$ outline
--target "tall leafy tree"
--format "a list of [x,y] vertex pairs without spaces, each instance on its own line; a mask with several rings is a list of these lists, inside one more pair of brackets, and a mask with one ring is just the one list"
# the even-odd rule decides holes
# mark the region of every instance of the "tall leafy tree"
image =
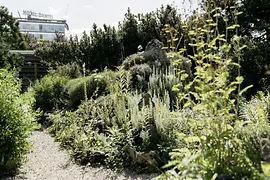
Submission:
[[120,33],[121,41],[123,46],[124,52],[124,56],[127,56],[133,54],[137,52],[137,48],[141,43],[141,41],[138,30],[138,23],[136,15],[132,14],[130,8],[128,8],[128,12],[125,14],[125,18],[123,22],[120,26]]
[[7,8],[3,6],[0,6],[0,68],[17,68],[21,66],[23,62],[23,58],[16,54],[10,53],[11,48],[12,49],[25,49],[26,47],[23,37],[19,30],[19,26],[18,23],[9,12]]
[[10,14],[7,8],[3,6],[0,6],[0,36],[2,40],[3,41],[10,46],[11,49],[25,49],[26,47],[22,34],[20,33],[19,24],[16,20],[17,19],[13,18],[12,14]]
[[140,22],[138,26],[139,35],[141,40],[141,44],[144,48],[147,44],[147,43],[153,39],[161,39],[160,36],[160,27],[159,29],[157,18],[155,12],[151,12],[149,13],[143,14],[139,14],[139,22]]
[[4,42],[2,38],[0,38],[0,69],[3,68],[11,69],[18,68],[22,65],[23,61],[23,58],[17,54],[11,53],[10,52],[10,46],[6,43]]

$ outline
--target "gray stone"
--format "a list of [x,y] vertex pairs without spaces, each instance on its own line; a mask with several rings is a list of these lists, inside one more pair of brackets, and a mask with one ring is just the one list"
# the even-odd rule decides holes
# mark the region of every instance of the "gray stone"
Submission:
[[152,39],[147,45],[143,54],[142,54],[144,58],[145,58],[147,63],[152,66],[152,65],[156,67],[164,67],[170,64],[170,61],[168,60],[166,51],[163,49],[162,48],[164,47],[163,43],[156,39]]

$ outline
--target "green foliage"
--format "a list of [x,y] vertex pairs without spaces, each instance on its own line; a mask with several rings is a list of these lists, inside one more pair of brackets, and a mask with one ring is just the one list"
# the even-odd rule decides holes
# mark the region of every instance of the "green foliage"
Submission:
[[[234,179],[262,179],[259,154],[254,145],[248,141],[251,139],[244,133],[238,130],[246,123],[238,118],[238,113],[240,100],[240,96],[250,87],[246,87],[241,91],[240,86],[244,79],[240,75],[240,64],[241,50],[245,48],[239,44],[240,37],[235,35],[228,41],[229,36],[218,30],[218,18],[210,18],[201,29],[194,27],[189,31],[189,35],[193,42],[188,44],[193,48],[195,53],[187,56],[195,63],[194,80],[184,83],[186,91],[181,91],[175,89],[178,93],[179,100],[184,108],[175,113],[176,117],[180,118],[184,125],[183,130],[179,132],[178,137],[185,145],[175,150],[171,154],[172,160],[164,167],[172,169],[165,173],[160,178],[168,177],[178,179],[212,179],[221,178],[222,176]],[[229,82],[229,69],[232,65],[238,67],[238,73],[236,78]],[[232,61],[227,54],[231,51],[234,51],[237,63]],[[183,83],[188,76],[186,72],[179,71]],[[181,55],[187,52],[184,46],[180,51]],[[171,31],[169,26],[167,26],[167,32]],[[237,28],[237,26],[232,25],[233,29]],[[215,8],[212,12],[216,11],[219,8]]]
[[32,106],[34,101],[33,97],[28,93],[20,95],[20,82],[18,79],[14,79],[13,75],[5,70],[1,69],[0,72],[0,130],[0,177],[4,174],[14,173],[21,164],[25,161],[26,155],[29,151],[31,146],[27,139],[31,130],[35,127],[35,114],[32,110]]
[[16,68],[19,69],[19,68],[23,63],[23,58],[17,54],[13,53],[10,52],[10,47],[6,42],[5,43],[1,37],[0,40],[0,68],[12,69]]
[[[236,7],[241,9],[247,0],[241,5],[233,6],[236,1],[202,1],[209,5],[202,14],[195,13],[187,20],[183,26],[179,15],[174,7],[169,6],[163,7],[155,13],[133,15],[129,9],[122,24],[119,24],[119,31],[106,25],[101,29],[94,25],[89,37],[86,32],[80,41],[76,38],[46,47],[53,49],[43,51],[50,62],[62,64],[73,62],[83,63],[84,77],[70,80],[64,88],[69,98],[68,106],[73,112],[56,112],[49,118],[52,124],[50,131],[63,146],[69,149],[73,157],[82,164],[102,163],[114,168],[137,165],[141,167],[150,166],[160,171],[159,167],[164,166],[165,172],[158,178],[163,179],[264,179],[261,160],[269,161],[270,138],[269,129],[269,96],[263,96],[261,92],[249,102],[245,101],[242,96],[253,86],[248,83],[256,81],[252,79],[247,80],[243,77],[248,77],[246,67],[252,67],[251,75],[255,73],[259,74],[255,79],[265,78],[264,82],[258,82],[256,89],[263,83],[268,83],[266,69],[263,65],[266,61],[268,43],[267,38],[247,41],[242,38],[243,29],[239,28],[238,20],[243,17]],[[167,47],[163,47],[170,53],[165,54],[165,50],[157,52],[153,45],[163,46],[154,39],[151,46],[143,52],[137,52],[137,48],[140,43],[145,44],[154,37],[161,39]],[[94,73],[85,77],[85,69],[103,69],[107,66],[112,69],[122,61],[125,56],[126,58],[116,72],[106,70],[101,73]],[[69,70],[62,69],[50,73],[62,76],[75,77],[77,67]],[[256,52],[256,62],[251,62],[253,52]],[[154,32],[158,29],[164,31],[160,34]],[[60,51],[60,58],[56,61]],[[168,163],[169,155],[171,159]]]
[[[247,98],[251,98],[251,96],[257,94],[255,92],[267,89],[269,85],[268,69],[269,51],[268,52],[269,47],[270,33],[269,29],[270,21],[269,17],[264,15],[265,14],[269,13],[269,0],[245,0],[239,1],[233,0],[229,1],[213,0],[210,1],[202,1],[202,6],[208,8],[203,8],[206,10],[204,19],[208,19],[208,12],[212,12],[211,13],[212,18],[215,14],[218,21],[219,32],[228,35],[228,37],[232,37],[234,33],[233,28],[233,24],[238,26],[237,31],[239,36],[246,38],[242,43],[248,46],[241,56],[241,73],[243,74],[244,78],[243,86],[254,85],[246,94]],[[232,59],[237,58],[233,52],[230,55]],[[241,13],[236,12],[239,10]],[[212,9],[216,9],[212,11]]]
[[56,69],[48,71],[50,72],[48,73],[52,76],[69,77],[70,79],[77,78],[81,77],[82,75],[81,68],[78,64],[74,63],[70,63],[72,64],[61,65],[63,66],[58,66]]
[[35,105],[36,109],[40,108],[43,112],[51,111],[55,109],[60,109],[64,108],[66,104],[65,97],[63,93],[64,88],[67,83],[69,79],[68,77],[64,76],[58,76],[46,75],[46,76],[41,79],[42,80],[37,81],[33,87],[35,93],[34,94],[36,100]]
[[137,53],[136,53],[129,56],[125,58],[125,59],[122,64],[124,67],[124,68],[128,70],[131,67],[135,65],[138,65],[146,63],[146,61],[141,52]]
[[36,55],[40,57],[46,63],[51,66],[55,66],[76,63],[82,66],[83,63],[85,63],[87,69],[93,70],[97,69],[102,70],[106,67],[113,69],[118,65],[121,57],[121,48],[119,40],[114,27],[104,25],[103,28],[98,28],[94,23],[93,29],[88,36],[85,31],[82,38],[79,41],[77,36],[71,38],[62,42],[53,42],[46,45],[36,50]]
[[22,50],[26,48],[26,44],[25,43],[22,35],[20,32],[19,28],[19,24],[20,23],[16,22],[15,18],[13,18],[12,14],[11,16],[7,8],[3,6],[0,6],[0,40],[4,42],[8,45],[9,45],[11,49],[18,49]]
[[[108,85],[108,89],[112,94],[105,96],[101,96],[96,99],[89,97],[88,101],[86,101],[79,106],[78,110],[71,112],[67,112],[63,115],[57,114],[50,119],[54,123],[50,128],[51,133],[55,134],[57,140],[61,142],[63,146],[71,149],[72,156],[74,156],[78,162],[83,164],[92,163],[104,163],[114,168],[125,164],[127,156],[123,151],[124,146],[129,144],[129,132],[128,112],[126,108],[127,104],[125,96],[127,92],[127,88],[124,84],[128,83],[126,73],[122,70],[117,77],[117,81]],[[95,78],[101,78],[99,74],[94,74],[86,78],[90,81],[98,80]],[[105,72],[108,78],[111,72]]]
[[119,26],[120,28],[120,35],[121,41],[123,45],[124,49],[124,56],[128,56],[137,52],[137,48],[140,44],[140,40],[138,30],[138,22],[136,17],[133,13],[132,15],[130,8],[128,8],[128,12],[125,14],[125,18],[122,25],[121,23]]
[[108,85],[109,81],[108,80],[109,76],[106,76],[110,74],[105,72],[103,73],[98,73],[92,74],[89,76],[70,80],[65,87],[65,90],[69,97],[69,102],[68,107],[72,108],[76,108],[80,105],[82,101],[86,100],[85,97],[85,90],[84,86],[86,85],[86,92],[87,98],[93,98],[98,97],[102,95],[104,95],[108,93]]
[[87,70],[96,70],[94,69],[102,70],[106,67],[115,70],[117,66],[119,66],[125,58],[137,52],[138,51],[137,47],[141,44],[144,48],[150,40],[155,39],[164,40],[164,34],[159,33],[166,23],[180,31],[181,27],[181,22],[180,15],[177,11],[177,7],[171,5],[163,6],[155,12],[147,13],[146,15],[140,14],[138,16],[132,13],[129,8],[128,11],[125,15],[123,22],[118,24],[118,30],[114,27],[109,26],[105,24],[100,29],[95,23],[89,35],[85,31],[80,41],[77,36],[60,42],[53,42],[42,45],[36,50],[36,54],[50,66],[54,66],[77,62],[81,67],[84,62]]
[[[157,168],[157,167],[166,163],[168,159],[168,152],[179,144],[176,140],[175,132],[182,126],[181,121],[177,120],[171,121],[167,119],[170,115],[169,105],[170,101],[168,95],[164,97],[164,101],[162,101],[156,96],[152,98],[154,106],[148,105],[146,101],[141,105],[142,95],[130,92],[130,84],[129,73],[120,66],[119,71],[113,72],[108,71],[103,73],[107,78],[111,80],[107,88],[110,94],[94,98],[88,95],[88,100],[82,103],[76,111],[72,112],[57,112],[49,118],[53,124],[49,130],[62,145],[70,150],[73,157],[79,162],[83,164],[94,164],[99,163],[104,164],[112,168],[121,168],[132,165],[138,165],[144,168],[148,166]],[[157,132],[153,134],[153,129],[150,129],[151,124]]]

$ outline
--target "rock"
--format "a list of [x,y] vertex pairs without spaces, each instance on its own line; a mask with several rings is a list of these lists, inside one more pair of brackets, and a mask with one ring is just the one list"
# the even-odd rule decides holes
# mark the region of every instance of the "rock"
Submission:
[[143,48],[140,44],[137,48],[138,52],[142,52],[143,50]]
[[149,42],[148,43],[143,54],[143,56],[146,60],[149,65],[154,65],[156,67],[165,67],[170,64],[170,61],[168,60],[166,51],[163,49],[162,48],[164,47],[163,43],[156,39],[154,39]]
[[155,158],[156,154],[154,151],[151,151],[147,153],[145,152],[137,152],[136,155],[136,163],[140,164],[151,165],[156,166],[157,168],[158,164],[158,163]]
[[152,74],[152,70],[150,66],[147,64],[142,64],[140,65],[136,65],[130,68],[131,79],[132,85],[133,88],[142,90],[143,91],[147,91],[149,79],[151,74]]
[[131,164],[136,164],[147,165],[152,164],[150,165],[158,166],[158,163],[155,158],[156,157],[156,153],[154,151],[146,152],[137,152],[135,148],[134,147],[126,146],[124,149],[124,150],[128,155],[131,158],[132,162]]

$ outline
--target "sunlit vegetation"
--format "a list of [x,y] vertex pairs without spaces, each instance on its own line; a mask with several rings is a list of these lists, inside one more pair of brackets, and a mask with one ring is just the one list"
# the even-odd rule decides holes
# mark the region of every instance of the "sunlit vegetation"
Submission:
[[[30,115],[22,114],[24,110],[19,102],[27,95],[35,100],[26,107],[42,112],[38,120],[64,148],[68,149],[75,161],[83,165],[103,165],[116,170],[130,168],[138,172],[152,172],[159,173],[158,179],[267,179],[269,175],[270,130],[269,113],[270,105],[268,68],[269,52],[269,19],[258,13],[257,8],[269,12],[265,5],[270,3],[266,0],[221,1],[217,0],[203,1],[201,3],[202,13],[194,13],[183,21],[175,6],[163,6],[155,12],[137,15],[132,14],[130,8],[117,29],[108,25],[98,28],[95,24],[89,36],[86,32],[81,39],[74,37],[60,41],[47,43],[36,49],[36,54],[53,68],[47,75],[33,84],[25,95],[20,95],[18,89],[19,83],[7,70],[3,70],[4,75],[0,76],[1,85],[0,98],[4,102],[0,108],[0,118],[4,119],[0,124],[0,134],[8,134],[5,128],[7,125],[5,119],[15,118],[18,128],[23,129],[23,136],[12,126],[8,126],[24,139],[13,156],[17,158],[17,153],[22,157],[27,151],[25,139],[33,124],[33,117],[38,114],[32,110],[27,111]],[[6,149],[16,147],[16,142],[1,145],[1,166],[9,169],[11,161],[12,167],[18,167],[24,158],[21,158],[13,164],[12,154],[6,154]],[[9,91],[16,92],[6,96]]]

